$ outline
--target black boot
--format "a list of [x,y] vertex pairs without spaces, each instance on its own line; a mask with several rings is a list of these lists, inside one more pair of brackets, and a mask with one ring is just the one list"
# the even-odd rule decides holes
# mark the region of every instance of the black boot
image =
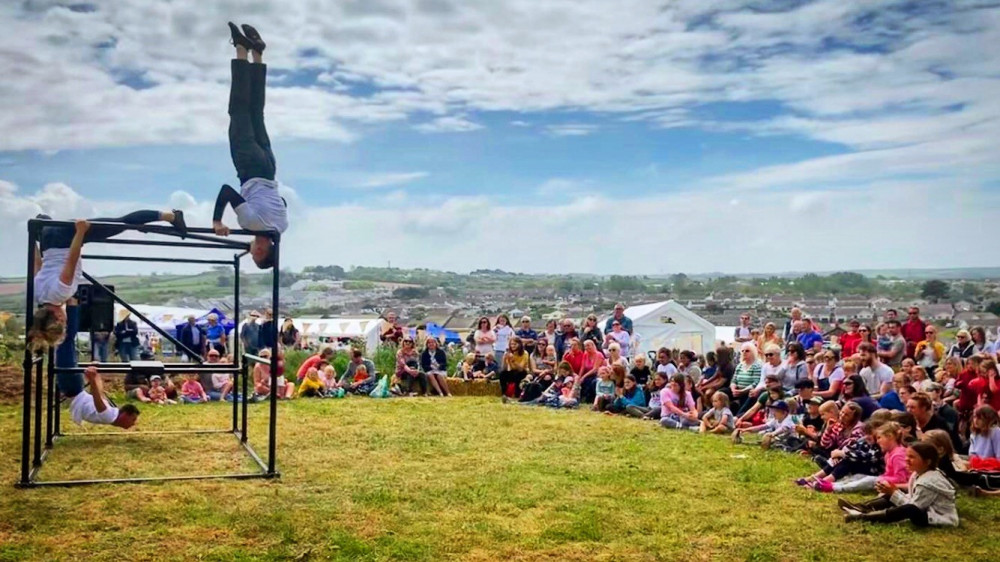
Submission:
[[174,219],[170,222],[180,234],[181,234],[182,238],[186,236],[187,230],[183,211],[175,209],[171,211],[174,215]]
[[242,30],[245,36],[252,44],[252,49],[262,54],[266,47],[266,43],[262,39],[258,31],[253,27],[247,24],[241,24]]
[[238,27],[233,22],[228,22],[227,25],[229,26],[231,33],[231,43],[235,46],[241,46],[248,50],[252,50],[255,48],[254,43],[241,33]]

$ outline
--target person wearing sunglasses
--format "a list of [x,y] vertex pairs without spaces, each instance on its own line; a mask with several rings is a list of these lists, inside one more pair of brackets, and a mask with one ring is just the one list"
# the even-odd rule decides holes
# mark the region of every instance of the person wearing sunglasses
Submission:
[[916,347],[924,338],[926,329],[929,325],[921,319],[919,313],[919,307],[909,307],[907,320],[901,326],[901,333],[907,343],[906,356],[911,358],[915,358]]
[[945,355],[946,351],[944,346],[941,342],[937,340],[937,330],[935,326],[931,325],[927,325],[924,332],[924,339],[917,344],[914,353],[914,358],[918,365],[924,367],[930,377],[933,377],[935,372]]

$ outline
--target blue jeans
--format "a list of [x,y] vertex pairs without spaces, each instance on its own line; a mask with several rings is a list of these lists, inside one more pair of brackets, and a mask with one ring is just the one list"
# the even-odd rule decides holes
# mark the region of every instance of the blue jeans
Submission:
[[137,361],[139,358],[139,351],[138,346],[128,343],[121,342],[119,345],[119,354],[123,361],[127,362],[130,361]]
[[500,351],[494,350],[494,354],[496,362],[499,367],[499,370],[503,370],[503,358],[505,354],[505,351]]
[[108,343],[105,339],[105,341],[92,341],[92,356],[98,361],[103,363],[108,361]]

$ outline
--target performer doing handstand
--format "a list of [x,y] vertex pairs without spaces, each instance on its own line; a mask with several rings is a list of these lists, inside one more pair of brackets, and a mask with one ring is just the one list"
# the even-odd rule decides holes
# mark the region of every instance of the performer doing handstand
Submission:
[[[232,78],[228,112],[230,116],[229,137],[231,154],[241,185],[240,193],[228,185],[224,185],[218,195],[213,214],[213,229],[221,236],[229,235],[229,229],[221,221],[227,204],[234,209],[239,225],[246,230],[284,232],[288,227],[286,203],[278,191],[278,183],[275,179],[276,163],[264,122],[263,110],[265,99],[266,66],[262,62],[262,53],[266,46],[256,29],[246,24],[242,25],[242,34],[236,24],[228,22],[237,55],[231,62]],[[258,268],[265,269],[273,266],[273,242],[269,236],[257,235],[251,244],[250,253]],[[253,63],[248,62],[248,53],[252,53]]]

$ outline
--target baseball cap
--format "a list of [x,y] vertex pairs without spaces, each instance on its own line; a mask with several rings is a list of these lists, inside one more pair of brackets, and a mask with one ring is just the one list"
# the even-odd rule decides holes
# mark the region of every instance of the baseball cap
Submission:
[[149,379],[150,381],[157,380],[161,380],[161,376],[159,375],[152,375]]
[[818,405],[822,405],[825,401],[823,397],[815,396],[809,400],[810,403]]
[[779,410],[787,412],[789,411],[789,407],[786,401],[778,400],[780,401],[776,401],[769,406],[767,406],[771,409]]

